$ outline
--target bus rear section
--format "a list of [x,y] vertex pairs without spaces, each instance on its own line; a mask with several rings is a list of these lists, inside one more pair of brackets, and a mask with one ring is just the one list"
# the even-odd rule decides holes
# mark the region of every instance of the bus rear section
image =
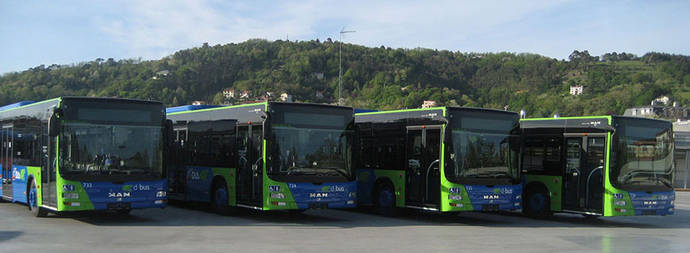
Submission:
[[440,107],[436,108],[363,113],[356,115],[358,139],[358,194],[360,205],[371,205],[385,213],[392,213],[395,208],[409,208],[436,211],[483,211],[514,210],[520,208],[521,187],[519,183],[518,158],[517,154],[519,150],[518,117],[515,113],[501,111],[471,108],[450,108]]
[[165,120],[162,103],[137,100],[65,97],[40,102],[15,109],[0,112],[3,126],[2,135],[2,162],[3,174],[13,175],[12,180],[3,180],[2,196],[11,196],[12,201],[27,203],[34,214],[41,216],[49,212],[103,210],[113,210],[124,213],[141,208],[161,208],[166,206],[166,182],[163,178],[163,125]]
[[209,202],[221,212],[227,207],[240,207],[261,210],[298,210],[328,208],[351,208],[356,206],[356,183],[351,172],[351,154],[353,118],[351,108],[312,104],[280,103],[263,103],[173,112],[169,116],[175,123],[177,146],[181,153],[176,171],[169,173],[171,197],[182,200]]
[[673,140],[670,122],[648,119],[612,116],[595,116],[591,117],[570,117],[554,119],[528,119],[521,122],[523,137],[522,168],[524,172],[525,196],[525,213],[532,216],[544,216],[556,212],[568,212],[594,216],[673,215],[675,194],[671,184],[673,176]]

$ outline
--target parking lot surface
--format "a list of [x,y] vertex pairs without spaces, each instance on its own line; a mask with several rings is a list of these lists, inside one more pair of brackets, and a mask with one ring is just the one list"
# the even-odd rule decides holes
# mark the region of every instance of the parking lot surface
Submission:
[[531,219],[516,213],[480,213],[442,214],[409,212],[397,217],[383,217],[364,211],[324,210],[309,210],[301,214],[241,212],[231,216],[221,216],[197,207],[171,206],[165,209],[136,210],[126,217],[107,213],[54,216],[34,218],[25,205],[0,202],[0,252],[29,252],[37,250],[48,250],[55,252],[250,252],[512,252],[690,252],[690,192],[677,192],[676,213],[672,216],[619,217],[587,219],[579,215],[559,214],[549,219]]

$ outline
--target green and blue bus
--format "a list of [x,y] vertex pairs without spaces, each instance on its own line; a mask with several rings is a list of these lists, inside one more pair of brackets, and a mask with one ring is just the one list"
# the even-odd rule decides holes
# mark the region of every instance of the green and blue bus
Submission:
[[0,195],[3,200],[28,204],[32,213],[37,216],[44,216],[49,212],[61,212],[99,210],[111,210],[127,214],[131,209],[148,208],[162,208],[166,206],[167,199],[166,195],[167,183],[163,174],[164,159],[165,107],[159,102],[123,99],[80,97],[62,97],[39,102],[22,102],[0,108],[0,161],[2,184]]
[[524,188],[524,212],[531,216],[544,216],[556,212],[577,213],[590,216],[673,215],[675,194],[672,185],[674,167],[672,123],[666,121],[642,118],[611,116],[592,116],[590,117],[571,117],[524,119],[520,121],[523,135],[522,166]]
[[352,208],[356,206],[356,184],[351,165],[354,130],[353,109],[348,107],[295,103],[263,102],[258,103],[210,108],[188,106],[168,108],[168,116],[173,122],[175,144],[173,150],[176,166],[170,167],[168,175],[169,185],[169,197],[174,200],[210,203],[218,213],[226,213],[232,206],[261,210],[300,210],[327,208]]
[[521,189],[519,169],[519,117],[517,113],[487,109],[450,107],[411,109],[392,111],[357,113],[355,118],[358,143],[356,170],[358,181],[358,203],[362,206],[373,206],[382,214],[394,214],[399,207],[444,212],[514,210],[521,208]]

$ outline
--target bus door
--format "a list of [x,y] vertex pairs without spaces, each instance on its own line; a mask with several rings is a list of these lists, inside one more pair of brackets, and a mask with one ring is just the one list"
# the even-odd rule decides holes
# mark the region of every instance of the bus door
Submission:
[[249,126],[238,126],[237,129],[238,174],[237,178],[238,192],[238,199],[240,203],[260,207],[262,200],[262,177],[263,173],[262,147],[262,131],[261,126],[247,125]]
[[565,139],[566,145],[566,166],[564,178],[564,209],[574,211],[592,212],[601,213],[603,202],[603,173],[605,163],[604,159],[606,138],[604,134],[567,134]]
[[406,155],[407,159],[406,178],[406,192],[407,200],[410,204],[433,205],[438,205],[440,197],[440,176],[439,165],[441,134],[441,126],[411,126],[407,128],[407,148]]
[[187,141],[188,139],[188,127],[186,122],[183,124],[179,124],[173,127],[173,132],[174,142],[169,149],[170,157],[170,165],[168,168],[169,198],[184,198],[186,194],[185,190],[186,186],[187,166],[185,165],[191,164],[188,156],[189,152],[186,152],[188,145]]
[[8,198],[12,198],[12,182],[13,178],[12,167],[12,159],[13,149],[12,145],[13,139],[13,125],[2,125],[2,151],[0,155],[0,161],[2,165],[2,195]]

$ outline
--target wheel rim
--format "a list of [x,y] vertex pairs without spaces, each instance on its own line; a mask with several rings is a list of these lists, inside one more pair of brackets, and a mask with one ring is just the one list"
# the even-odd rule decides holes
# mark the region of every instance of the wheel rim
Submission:
[[222,206],[227,205],[227,193],[225,189],[221,187],[215,190],[215,204],[217,207],[221,207]]
[[381,207],[391,207],[393,206],[394,200],[393,194],[391,190],[387,188],[385,188],[381,190],[378,197],[378,201]]
[[544,194],[539,193],[532,195],[532,197],[530,199],[530,209],[537,212],[542,212],[544,208],[546,200],[546,198]]
[[29,192],[29,203],[31,208],[33,209],[37,207],[37,203],[36,192],[37,194],[36,188],[34,184],[33,183]]

